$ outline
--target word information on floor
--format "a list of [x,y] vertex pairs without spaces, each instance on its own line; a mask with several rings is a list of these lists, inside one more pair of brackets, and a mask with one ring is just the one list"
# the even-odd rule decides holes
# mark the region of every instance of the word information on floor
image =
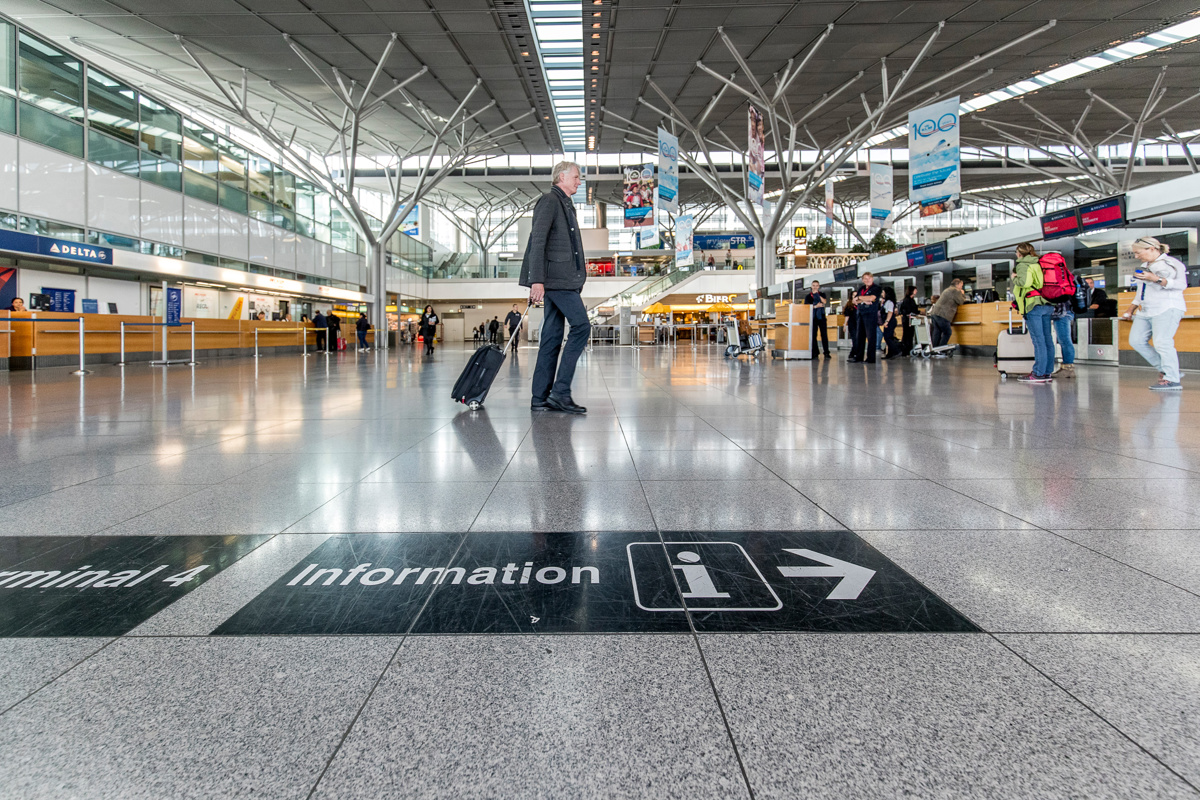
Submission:
[[460,537],[430,534],[341,535],[331,538],[213,632],[219,635],[272,634],[380,634],[688,632],[688,613],[697,632],[800,631],[855,632],[974,632],[980,629],[857,536],[848,532],[807,531],[776,533],[562,533],[470,533]]

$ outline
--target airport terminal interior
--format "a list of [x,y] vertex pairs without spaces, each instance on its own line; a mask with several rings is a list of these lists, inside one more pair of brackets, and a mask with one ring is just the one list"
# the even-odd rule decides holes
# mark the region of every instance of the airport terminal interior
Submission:
[[1176,0],[251,0],[7,0],[0,8],[0,714],[0,798],[1200,798],[1200,2]]

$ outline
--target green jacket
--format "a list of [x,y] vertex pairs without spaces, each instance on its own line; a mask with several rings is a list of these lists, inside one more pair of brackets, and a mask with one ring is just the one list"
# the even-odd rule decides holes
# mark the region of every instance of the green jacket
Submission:
[[1039,305],[1048,304],[1042,296],[1028,294],[1031,290],[1040,289],[1043,285],[1043,275],[1036,255],[1022,257],[1017,261],[1015,269],[1014,294],[1018,312],[1022,315],[1026,315],[1029,310]]

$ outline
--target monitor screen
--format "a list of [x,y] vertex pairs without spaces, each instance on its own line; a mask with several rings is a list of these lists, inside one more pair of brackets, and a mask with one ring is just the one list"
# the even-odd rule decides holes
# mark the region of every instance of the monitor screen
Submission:
[[1041,216],[1041,223],[1043,239],[1050,239],[1078,234],[1081,230],[1078,209],[1072,209]]
[[927,245],[923,248],[925,252],[925,264],[933,264],[948,261],[948,247],[945,241]]
[[1120,196],[1084,204],[1078,207],[1081,231],[1088,231],[1124,225],[1126,221],[1125,216],[1125,196]]
[[926,255],[924,247],[913,247],[906,251],[907,267],[918,267],[926,264]]

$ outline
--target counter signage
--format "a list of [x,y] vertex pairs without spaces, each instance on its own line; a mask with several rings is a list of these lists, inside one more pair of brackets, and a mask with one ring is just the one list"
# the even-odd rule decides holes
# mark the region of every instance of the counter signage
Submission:
[[925,249],[922,247],[913,247],[906,251],[906,256],[907,266],[911,268],[925,265]]
[[50,296],[52,305],[51,311],[58,312],[75,313],[75,290],[59,289],[54,288],[42,287],[41,293]]
[[0,250],[4,250],[41,255],[54,258],[110,265],[113,261],[113,250],[109,248],[64,241],[46,237],[12,231],[0,230]]
[[1044,240],[1079,234],[1081,228],[1080,220],[1077,209],[1072,209],[1057,212],[1041,217],[1041,227]]
[[167,317],[166,322],[171,325],[176,325],[180,323],[182,303],[182,290],[178,288],[167,288]]
[[99,313],[99,302],[95,299],[85,299],[87,298],[81,300],[82,313],[89,314],[95,314]]
[[1125,209],[1125,195],[1080,205],[1078,211],[1081,231],[1085,232],[1122,225],[1126,224]]
[[925,264],[934,264],[948,261],[948,244],[944,241],[928,245],[923,248],[925,255]]
[[858,267],[856,263],[845,267],[837,268],[833,270],[834,282],[839,283],[858,280]]

